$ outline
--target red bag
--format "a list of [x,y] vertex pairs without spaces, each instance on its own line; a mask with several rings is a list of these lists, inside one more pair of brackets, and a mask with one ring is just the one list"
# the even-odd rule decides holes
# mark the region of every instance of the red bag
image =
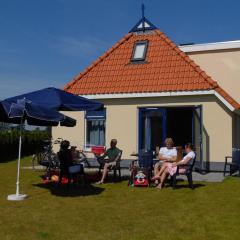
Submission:
[[149,181],[146,175],[141,171],[140,171],[135,175],[134,179],[133,184],[134,182],[134,186],[139,187],[148,187],[149,185]]

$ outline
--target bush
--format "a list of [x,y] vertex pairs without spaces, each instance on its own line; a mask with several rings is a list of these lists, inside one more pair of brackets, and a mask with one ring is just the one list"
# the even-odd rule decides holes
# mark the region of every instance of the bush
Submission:
[[[18,156],[19,138],[19,131],[16,127],[14,129],[6,131],[1,131],[0,134],[0,162],[3,162],[8,161],[14,159]],[[41,130],[28,131],[24,130],[22,133],[22,156],[26,156],[31,155],[35,153],[40,149],[42,144],[42,140],[47,139],[49,139],[50,135],[48,131],[39,131]]]

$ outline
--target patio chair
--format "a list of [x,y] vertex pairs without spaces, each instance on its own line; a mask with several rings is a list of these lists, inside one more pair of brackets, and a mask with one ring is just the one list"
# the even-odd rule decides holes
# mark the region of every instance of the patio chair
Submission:
[[[239,177],[240,175],[240,149],[234,148],[232,150],[232,156],[226,156],[225,158],[224,171],[223,175],[225,176],[227,171],[227,166],[229,166],[229,168],[230,176],[237,171],[239,171]],[[229,163],[228,159],[232,159],[231,160]]]
[[188,180],[189,188],[194,189],[194,187],[192,177],[192,173],[196,158],[196,155],[194,159],[193,159],[191,164],[182,165],[180,166],[186,168],[186,169],[185,173],[180,173],[179,170],[179,166],[177,167],[177,171],[171,178],[171,184],[173,189],[176,189],[177,180],[177,176],[182,175],[186,175]]
[[79,163],[80,164],[76,164],[72,166],[71,166],[68,168],[69,170],[70,175],[73,180],[75,178],[77,181],[78,184],[81,180],[83,181],[83,185],[87,184],[86,183],[86,177],[83,164]]
[[[117,171],[118,173],[118,177],[120,182],[121,180],[121,164],[122,150],[120,150],[120,153],[116,162],[116,165],[112,166],[109,170],[108,172],[111,172],[112,170],[113,174],[114,181],[116,181],[117,177]],[[99,174],[104,167],[104,164],[102,162],[98,161],[99,162]],[[98,156],[97,159],[98,160]]]
[[152,176],[153,164],[153,151],[151,150],[145,150],[143,149],[139,151],[138,158],[137,160],[133,160],[130,167],[131,173],[131,177],[130,182],[133,182],[135,175],[137,172],[142,171],[147,177],[149,183]]
[[[75,165],[72,161],[70,164],[69,154],[70,156],[72,155],[71,150],[67,150],[63,152],[59,151],[57,154],[58,158],[60,162],[60,167],[59,178],[62,178],[63,175],[67,175],[68,179],[68,185],[73,179],[73,183],[75,178],[76,180],[76,182],[79,183],[81,178],[82,180],[83,178],[83,183],[85,186],[86,180],[84,169],[84,167],[82,163],[75,163]],[[61,163],[63,164],[63,168],[61,168]]]

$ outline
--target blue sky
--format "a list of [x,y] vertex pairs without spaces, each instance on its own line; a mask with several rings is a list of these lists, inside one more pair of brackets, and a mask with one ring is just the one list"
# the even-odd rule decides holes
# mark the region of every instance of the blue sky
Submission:
[[146,6],[146,17],[170,37],[177,44],[190,42],[199,43],[234,40],[240,40],[239,26],[240,22],[240,0],[144,0],[86,0],[0,0],[0,99],[50,86],[61,87],[69,81],[128,32],[141,17],[140,5],[143,1]]

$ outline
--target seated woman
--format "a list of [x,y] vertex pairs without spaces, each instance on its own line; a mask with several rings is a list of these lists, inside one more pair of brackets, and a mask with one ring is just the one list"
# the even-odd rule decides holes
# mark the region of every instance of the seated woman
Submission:
[[164,162],[162,165],[162,167],[160,163],[156,163],[154,167],[154,177],[151,179],[154,180],[156,185],[158,185],[159,181],[159,177],[163,172],[165,168],[169,162],[175,162],[177,159],[177,151],[175,147],[174,149],[174,143],[172,139],[173,138],[166,138],[165,143],[165,147],[160,148],[158,159]]
[[169,175],[173,176],[176,172],[177,170],[177,166],[179,166],[179,173],[183,174],[185,173],[187,169],[186,165],[190,165],[195,157],[195,154],[193,150],[193,145],[190,143],[189,143],[185,145],[185,150],[187,154],[184,157],[181,161],[172,163],[168,163],[163,166],[158,176],[156,176],[160,181],[160,182],[157,186],[158,189],[161,189],[166,179]]

